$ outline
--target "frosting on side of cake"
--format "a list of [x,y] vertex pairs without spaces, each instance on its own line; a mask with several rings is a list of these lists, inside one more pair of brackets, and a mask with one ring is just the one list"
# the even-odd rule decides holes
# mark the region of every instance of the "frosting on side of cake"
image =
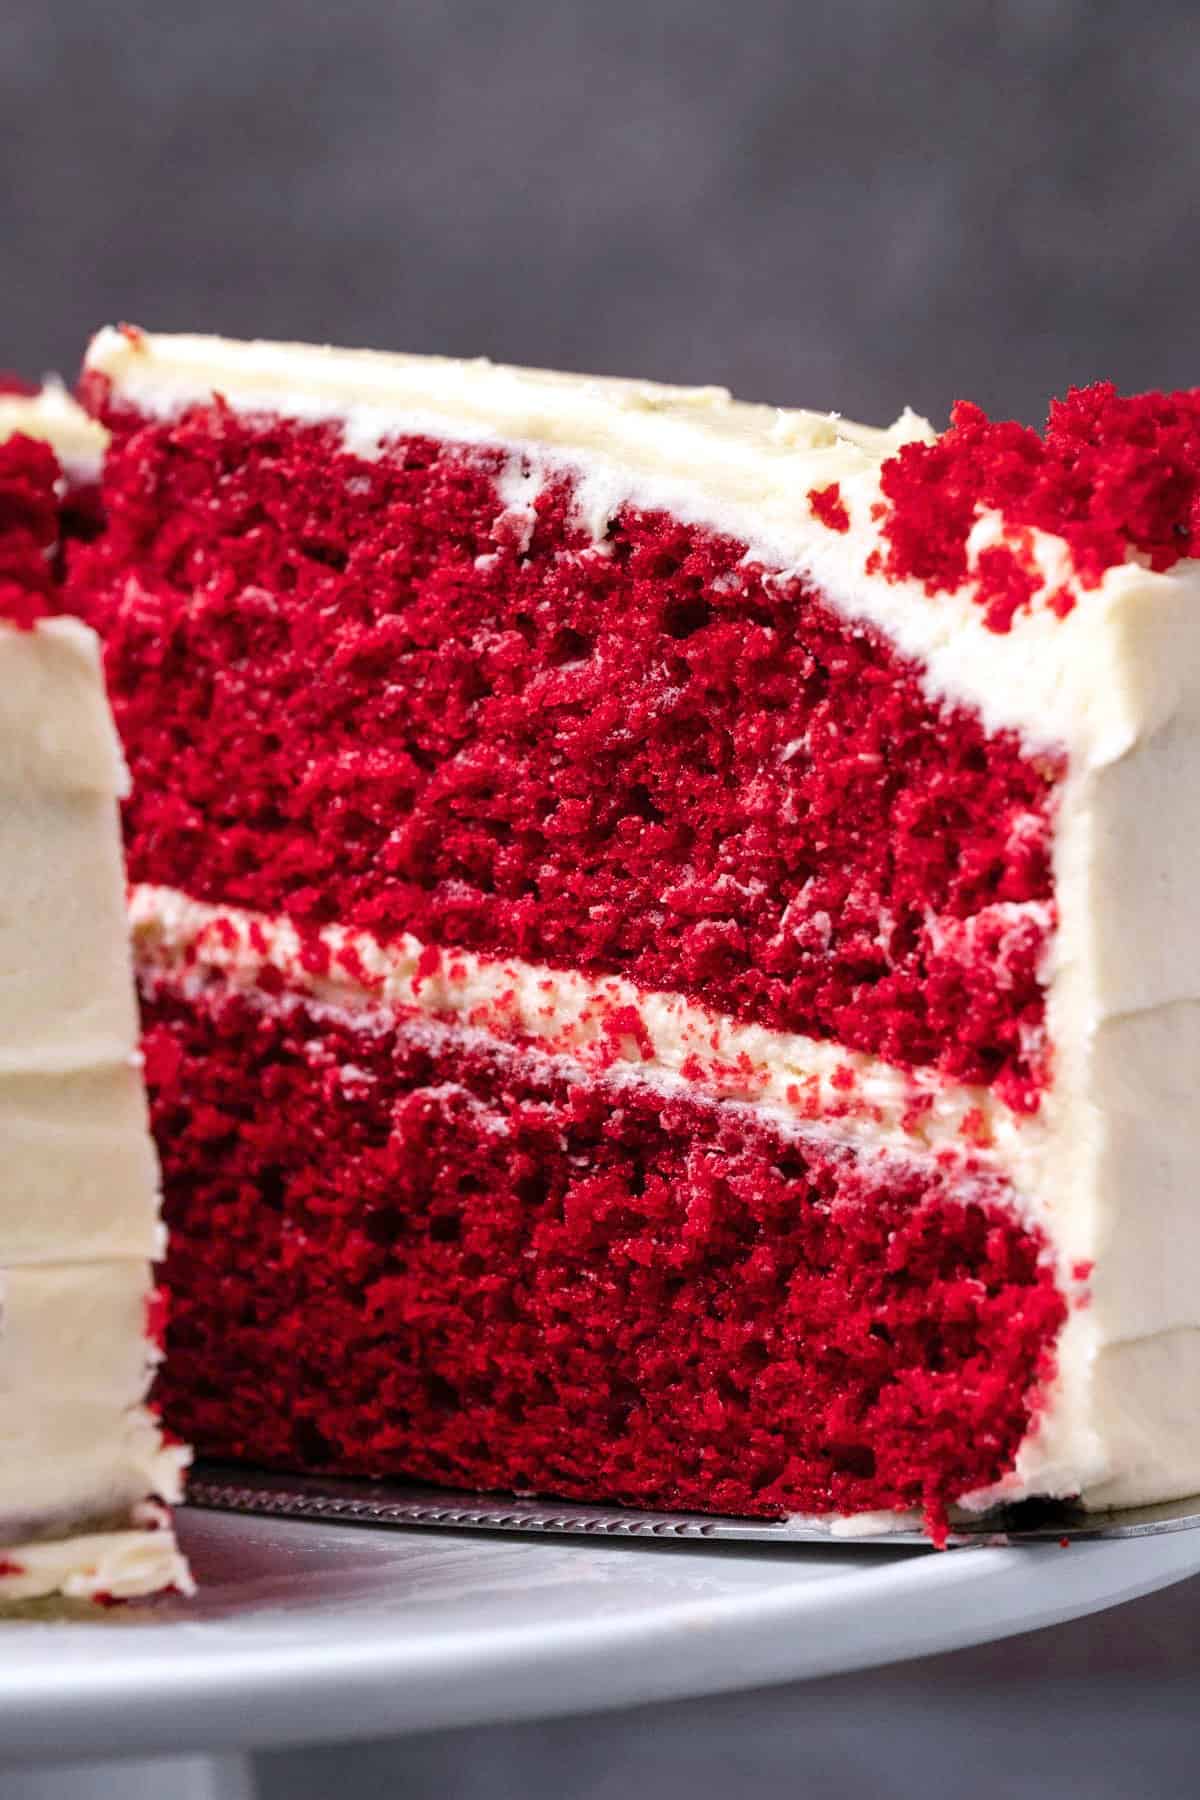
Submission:
[[[1096,1506],[1138,1504],[1200,1490],[1200,1419],[1179,1404],[1177,1385],[1190,1386],[1200,1371],[1200,1319],[1194,1274],[1200,1263],[1200,1217],[1195,1204],[1195,1136],[1189,1099],[1200,1076],[1200,970],[1192,918],[1200,854],[1192,825],[1200,779],[1200,727],[1194,693],[1187,693],[1174,717],[1149,729],[1120,758],[1096,767],[1074,766],[1060,797],[1054,856],[1059,923],[1046,975],[1054,1076],[1042,1105],[1047,1129],[1039,1183],[1054,1209],[1051,1229],[1065,1263],[1088,1270],[1089,1304],[1072,1312],[1060,1339],[1057,1394],[1019,1458],[1012,1482],[1014,1492],[1083,1493]],[[1194,564],[1164,579],[1178,584],[1171,603],[1200,604]],[[1168,1349],[1178,1359],[1175,1379],[1161,1381]]]
[[0,1600],[46,1593],[122,1597],[191,1584],[166,1517],[141,1513],[147,1502],[178,1499],[186,1455],[164,1444],[157,1420],[144,1405],[158,1351],[148,1327],[153,1285],[151,1261],[162,1253],[156,1172],[140,1072],[116,809],[126,778],[105,699],[96,638],[74,620],[54,619],[26,631],[0,625],[0,861],[5,883],[0,918],[0,1129],[8,1161],[0,1214],[0,1427],[7,1450],[0,1473]]
[[178,1447],[163,1447],[159,1425],[142,1404],[159,1352],[145,1334],[152,1273],[148,1264],[128,1257],[90,1263],[67,1262],[6,1269],[3,1276],[3,1337],[0,1341],[0,1434],[9,1451],[0,1470],[0,1540],[66,1534],[80,1524],[131,1518],[133,1509],[149,1497],[177,1499],[184,1458]]
[[[885,431],[826,415],[739,403],[721,388],[690,389],[525,370],[487,363],[105,329],[92,341],[84,373],[106,379],[118,400],[150,418],[170,418],[217,395],[236,412],[340,423],[347,452],[369,458],[398,436],[414,434],[510,448],[509,501],[525,509],[555,471],[568,466],[579,478],[578,507],[598,545],[609,521],[624,504],[662,511],[744,542],[747,558],[787,575],[806,574],[844,616],[874,627],[921,666],[930,693],[977,708],[988,729],[1016,728],[1029,741],[1104,762],[1122,754],[1145,728],[1170,716],[1187,675],[1173,656],[1181,623],[1173,599],[1187,572],[1155,575],[1135,562],[1112,568],[1067,616],[1035,603],[1015,616],[1008,634],[991,631],[974,599],[975,569],[958,592],[930,595],[916,578],[893,580],[867,566],[879,543],[880,466],[906,442],[933,438],[929,424],[909,413]],[[1036,530],[1030,536],[1045,595],[1081,591],[1066,543]],[[837,483],[847,527],[834,530],[813,515],[808,495]],[[971,563],[994,542],[998,523],[985,516],[972,536]]]
[[739,406],[722,390],[679,390],[416,358],[105,331],[93,342],[86,369],[110,383],[117,403],[165,419],[217,395],[236,412],[341,423],[346,450],[365,458],[409,433],[508,449],[501,493],[518,523],[546,482],[565,469],[578,480],[578,506],[601,555],[608,522],[623,505],[666,511],[746,544],[745,560],[812,581],[842,617],[878,631],[919,664],[931,695],[976,710],[989,731],[1014,730],[1029,747],[1065,747],[1068,769],[1056,802],[1053,859],[1058,926],[1045,973],[1054,1072],[1034,1131],[1019,1129],[1021,1192],[1036,1196],[1060,1266],[1087,1290],[1059,1337],[1056,1385],[1009,1479],[967,1503],[1081,1491],[1094,1504],[1132,1504],[1200,1489],[1200,1423],[1178,1394],[1200,1371],[1200,1220],[1194,1203],[1192,1096],[1200,1079],[1200,947],[1191,914],[1200,871],[1200,835],[1193,828],[1200,777],[1200,564],[1188,561],[1156,573],[1134,555],[1084,584],[1063,538],[1030,529],[1025,547],[1041,579],[1001,633],[976,602],[986,556],[1006,538],[1002,516],[982,509],[968,538],[966,578],[957,592],[931,592],[915,577],[891,578],[878,567],[880,467],[904,441],[929,442],[928,428],[909,417],[884,434],[815,415]]
[[1066,1308],[1043,1236],[1012,1213],[1000,1178],[788,1131],[769,1110],[603,1072],[450,1023],[334,1007],[266,985],[246,990],[195,971],[177,976],[142,972],[148,1082],[167,1183],[172,1311],[160,1392],[166,1415],[211,1455],[276,1466],[438,1480],[448,1485],[780,1516],[918,1504],[939,1536],[954,1498],[1003,1475],[1028,1431]]
[[410,934],[382,945],[372,934],[333,926],[303,937],[290,920],[195,900],[179,892],[142,884],[131,891],[131,914],[139,970],[173,976],[218,974],[235,986],[254,987],[269,973],[281,976],[287,990],[356,1013],[384,1012],[453,1022],[467,1029],[527,1042],[543,1054],[568,1057],[584,1071],[624,1074],[664,1086],[682,1082],[715,1100],[752,1104],[776,1113],[781,1123],[898,1154],[957,1153],[967,1160],[1002,1168],[1034,1206],[1037,1196],[1019,1172],[1033,1161],[1043,1128],[1038,1117],[1014,1113],[987,1090],[946,1081],[932,1071],[904,1069],[825,1040],[749,1025],[707,1010],[679,994],[649,992],[620,977],[589,978],[577,972],[425,945]]

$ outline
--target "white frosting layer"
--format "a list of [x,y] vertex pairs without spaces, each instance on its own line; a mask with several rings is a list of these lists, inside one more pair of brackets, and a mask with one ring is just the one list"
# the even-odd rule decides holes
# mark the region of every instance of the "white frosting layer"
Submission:
[[[68,1070],[127,1061],[136,1040],[135,1015],[123,957],[112,954],[125,929],[122,905],[123,880],[116,805],[111,794],[19,790],[0,784],[0,867],[4,873],[3,907],[0,911],[0,1075]],[[0,635],[0,682],[18,673],[21,649],[6,634]]]
[[94,634],[73,620],[52,620],[28,632],[0,626],[0,1125],[10,1157],[0,1204],[0,1262],[78,1260],[93,1243],[98,1252],[148,1258],[158,1252],[156,1172],[139,1076],[137,1014],[133,995],[117,805],[126,777],[116,747]]
[[1054,1402],[1019,1458],[1011,1490],[1068,1494],[1081,1487],[1094,1504],[1132,1504],[1200,1492],[1200,1408],[1179,1396],[1200,1393],[1200,1211],[1195,1184],[1200,1131],[1193,1099],[1200,1081],[1200,941],[1193,925],[1200,854],[1200,650],[1186,640],[1200,625],[1200,585],[1194,564],[1178,575],[1164,609],[1175,614],[1181,691],[1172,717],[1150,720],[1122,756],[1110,762],[1074,763],[1059,804],[1054,860],[1060,923],[1048,971],[1048,1030],[1054,1049],[1054,1083],[1041,1108],[1047,1129],[1038,1178],[1062,1267],[1086,1270],[1091,1304],[1073,1313],[1060,1340]]
[[99,794],[112,799],[127,792],[128,778],[105,693],[98,641],[94,633],[73,618],[46,619],[32,632],[4,629],[0,638],[0,740],[5,752],[0,767],[0,793],[8,806],[10,790]]
[[[1054,860],[1059,929],[1046,975],[1055,1078],[1036,1135],[1021,1133],[1020,1187],[1043,1219],[1061,1269],[1089,1286],[1089,1304],[1075,1307],[1060,1340],[1055,1388],[1003,1496],[1083,1491],[1098,1502],[1153,1500],[1200,1490],[1200,1409],[1178,1399],[1200,1371],[1200,1210],[1194,1188],[1200,1137],[1192,1096],[1200,1085],[1200,938],[1193,919],[1200,874],[1200,568],[1192,562],[1156,575],[1132,561],[1108,571],[1096,589],[1081,591],[1064,544],[1040,534],[1034,544],[1043,580],[1038,601],[1002,636],[987,630],[971,576],[958,593],[942,595],[866,572],[877,538],[878,464],[902,439],[928,430],[910,417],[884,434],[810,414],[740,406],[721,390],[678,390],[427,359],[102,331],[87,358],[126,403],[160,418],[219,392],[235,410],[337,422],[347,449],[365,457],[410,431],[509,451],[500,494],[520,513],[554,472],[574,474],[580,512],[601,547],[606,523],[624,503],[665,510],[743,541],[748,558],[788,579],[810,579],[848,620],[873,626],[916,662],[929,694],[977,710],[988,730],[1015,729],[1030,747],[1066,751],[1069,771],[1058,800]],[[828,530],[811,515],[809,490],[837,481],[851,528]],[[1003,521],[981,514],[968,546],[974,558],[1003,531]],[[1065,586],[1078,601],[1065,619],[1040,602]]]
[[12,1267],[69,1259],[80,1262],[114,1258],[159,1259],[165,1246],[157,1206],[157,1167],[146,1124],[145,1104],[138,1065],[129,1057],[60,1072],[7,1073],[0,1075],[0,1143],[4,1148],[5,1166],[0,1192],[0,1264]]

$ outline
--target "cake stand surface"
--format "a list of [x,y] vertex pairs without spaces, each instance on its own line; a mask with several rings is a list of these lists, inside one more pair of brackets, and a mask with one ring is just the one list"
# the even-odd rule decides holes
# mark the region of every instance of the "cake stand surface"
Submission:
[[[251,1790],[239,1751],[562,1714],[821,1676],[970,1645],[1085,1615],[1200,1572],[1200,1530],[1121,1541],[905,1552],[871,1545],[736,1546],[553,1539],[321,1524],[184,1510],[182,1534],[201,1587],[197,1597],[90,1612],[85,1618],[20,1618],[0,1626],[0,1796],[109,1794],[177,1800],[239,1800]],[[178,1758],[174,1765],[124,1763],[119,1785],[68,1774],[63,1763],[101,1758]],[[52,1761],[60,1767],[19,1773],[14,1764]]]

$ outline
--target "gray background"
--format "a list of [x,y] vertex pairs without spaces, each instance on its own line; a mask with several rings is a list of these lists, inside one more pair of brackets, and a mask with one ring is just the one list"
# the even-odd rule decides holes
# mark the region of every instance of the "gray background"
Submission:
[[1187,1],[1007,0],[691,0],[465,0],[414,6],[379,0],[4,0],[0,8],[0,140],[4,358],[30,371],[73,368],[94,325],[119,316],[151,327],[326,339],[730,385],[745,396],[891,418],[906,400],[940,420],[960,393],[998,411],[1039,419],[1049,394],[1103,373],[1128,386],[1186,385],[1200,378],[1200,312],[1197,307],[1200,27]]
[[[1200,10],[1168,1],[1009,0],[1009,4],[639,0],[469,0],[417,8],[378,0],[211,0],[198,4],[0,0],[0,364],[72,373],[91,328],[116,317],[156,327],[326,339],[730,385],[745,396],[890,418],[907,400],[940,422],[957,395],[1034,422],[1053,391],[1103,375],[1129,387],[1199,382]],[[602,1719],[473,1732],[404,1745],[263,1759],[264,1800],[423,1794],[478,1800],[603,1800],[789,1796],[1186,1795],[1197,1791],[1197,1583],[1103,1618],[968,1655],[813,1686]]]

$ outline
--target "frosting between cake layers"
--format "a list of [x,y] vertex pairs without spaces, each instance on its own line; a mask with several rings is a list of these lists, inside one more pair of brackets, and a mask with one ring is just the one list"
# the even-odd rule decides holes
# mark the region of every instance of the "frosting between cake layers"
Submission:
[[0,626],[0,1125],[7,1160],[0,1209],[0,1440],[0,1599],[16,1599],[52,1591],[120,1596],[190,1583],[170,1528],[136,1512],[151,1497],[178,1499],[186,1453],[163,1444],[158,1422],[144,1405],[156,1354],[146,1332],[153,1260],[163,1252],[157,1205],[157,1173],[141,1082],[116,805],[127,780],[106,701],[97,638],[76,621],[55,618],[27,631]]
[[254,987],[268,969],[283,976],[287,990],[346,1011],[451,1020],[467,1029],[527,1044],[542,1054],[567,1058],[587,1073],[626,1076],[661,1085],[682,1083],[711,1099],[765,1108],[788,1130],[815,1133],[895,1154],[956,1153],[971,1165],[1003,1171],[1032,1210],[1037,1197],[1022,1175],[1036,1165],[1040,1121],[1012,1111],[986,1089],[949,1082],[929,1069],[908,1070],[828,1041],[735,1021],[675,994],[646,991],[623,977],[599,977],[454,949],[429,948],[410,934],[384,944],[366,932],[331,926],[302,937],[290,920],[196,900],[176,890],[139,883],[131,891],[130,907],[138,965],[145,973],[202,978],[210,972],[237,986]]

